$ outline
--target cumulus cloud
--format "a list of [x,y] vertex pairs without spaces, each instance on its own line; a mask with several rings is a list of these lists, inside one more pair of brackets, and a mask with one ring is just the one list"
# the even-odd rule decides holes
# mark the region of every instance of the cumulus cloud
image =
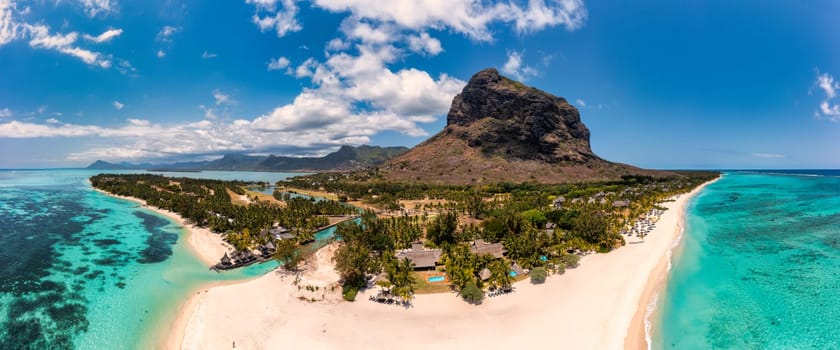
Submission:
[[2,108],[4,109],[0,109],[0,118],[4,118],[12,116],[12,111],[8,108]]
[[340,38],[334,38],[327,43],[325,49],[328,51],[339,51],[348,49],[350,46],[349,42],[344,40]]
[[512,76],[518,80],[525,81],[532,77],[538,76],[539,72],[533,67],[524,65],[523,60],[523,54],[515,51],[508,52],[508,59],[502,67],[502,72]]
[[203,59],[209,59],[217,57],[217,54],[211,52],[205,51],[204,51],[201,57]]
[[418,35],[413,35],[408,37],[408,41],[409,47],[412,51],[419,53],[425,53],[434,56],[438,54],[443,51],[441,43],[438,39],[431,37],[427,32],[423,32]]
[[840,82],[835,81],[834,77],[826,72],[822,74],[818,74],[815,84],[825,95],[819,106],[819,110],[815,114],[818,118],[825,119],[835,122],[840,122],[840,105],[836,102],[837,94],[837,90],[840,89]]
[[280,57],[276,58],[272,58],[268,63],[267,68],[269,71],[276,70],[281,70],[286,68],[290,66],[290,61],[285,57]]
[[113,104],[113,105],[117,110],[121,110],[124,106],[124,104],[118,101],[114,101]]
[[299,10],[295,0],[246,0],[246,3],[255,5],[256,11],[251,20],[264,32],[271,30],[275,30],[277,37],[283,37],[289,33],[300,31],[302,28],[296,17]]
[[118,36],[122,34],[123,30],[121,29],[110,29],[97,36],[93,36],[86,34],[84,36],[85,39],[91,41],[98,43],[102,43],[107,42]]
[[350,12],[353,17],[397,24],[401,27],[416,30],[449,28],[477,40],[486,41],[493,40],[489,27],[493,22],[512,23],[518,32],[527,33],[541,30],[547,27],[562,25],[569,30],[579,29],[586,21],[587,12],[582,0],[544,0],[515,1],[495,3],[472,0],[456,0],[444,1],[422,0],[386,1],[372,0],[314,0],[315,5],[334,12]]

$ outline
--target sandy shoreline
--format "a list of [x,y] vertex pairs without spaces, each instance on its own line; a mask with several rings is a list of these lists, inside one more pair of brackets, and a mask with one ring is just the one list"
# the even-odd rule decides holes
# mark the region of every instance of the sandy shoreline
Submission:
[[649,349],[649,337],[652,325],[646,322],[653,322],[651,319],[654,313],[658,297],[665,288],[670,267],[670,262],[673,249],[678,248],[683,238],[685,223],[685,213],[688,202],[695,195],[708,185],[718,180],[719,178],[700,185],[689,193],[681,196],[684,200],[676,209],[680,215],[673,229],[671,243],[669,247],[661,254],[658,262],[650,273],[638,302],[636,309],[624,340],[624,349]]
[[668,209],[643,243],[630,238],[628,245],[608,254],[596,254],[584,257],[579,268],[567,270],[566,275],[550,277],[544,285],[533,285],[527,282],[516,283],[514,294],[486,299],[482,305],[475,306],[465,303],[452,293],[418,295],[410,309],[368,302],[367,298],[376,288],[360,294],[355,302],[309,302],[298,299],[300,289],[290,276],[274,272],[247,282],[214,287],[190,298],[180,312],[178,322],[166,344],[170,348],[199,349],[230,349],[235,341],[237,348],[254,349],[284,347],[305,347],[309,349],[361,348],[372,346],[417,349],[443,345],[447,348],[476,349],[520,347],[524,344],[561,344],[564,348],[587,349],[647,348],[644,338],[644,317],[647,303],[657,282],[662,283],[667,275],[667,255],[680,233],[686,203],[702,186],[664,205]]

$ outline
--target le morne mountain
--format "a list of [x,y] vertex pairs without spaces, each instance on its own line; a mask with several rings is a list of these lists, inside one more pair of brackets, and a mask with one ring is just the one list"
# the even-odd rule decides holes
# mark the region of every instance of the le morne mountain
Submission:
[[343,146],[337,151],[321,157],[254,156],[234,154],[226,155],[221,158],[209,161],[193,162],[182,162],[167,164],[149,164],[111,163],[99,160],[89,165],[87,169],[110,170],[139,169],[177,170],[192,170],[269,171],[316,171],[339,170],[351,170],[379,165],[391,158],[407,151],[407,147],[391,147],[363,146],[355,147]]
[[640,169],[629,165],[610,162],[595,155],[590,146],[590,132],[580,119],[579,111],[564,99],[502,76],[494,69],[486,69],[474,75],[460,94],[455,97],[447,117],[447,125],[442,131],[410,150],[386,162],[379,170],[384,178],[397,181],[414,181],[443,184],[464,184],[506,182],[533,182],[552,183],[612,180],[624,175],[668,176],[672,173]]

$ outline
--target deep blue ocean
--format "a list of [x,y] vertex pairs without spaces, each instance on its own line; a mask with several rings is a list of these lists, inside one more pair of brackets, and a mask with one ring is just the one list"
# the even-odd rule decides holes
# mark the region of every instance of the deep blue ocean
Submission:
[[[208,270],[181,241],[184,231],[181,226],[132,202],[111,197],[92,190],[87,179],[101,171],[77,170],[1,171],[0,176],[0,349],[146,349],[156,347],[175,317],[177,309],[192,292],[214,281],[239,280],[256,277],[274,269],[278,264],[271,262],[223,273]],[[205,172],[201,173],[172,173],[166,175],[273,181],[292,175],[281,173],[230,172]],[[332,235],[331,230],[317,234],[321,240]]]
[[654,321],[652,349],[840,349],[840,222],[840,170],[772,170],[768,171],[730,171],[695,197],[687,208],[687,223],[681,246],[675,250],[666,289],[659,298],[660,302]]

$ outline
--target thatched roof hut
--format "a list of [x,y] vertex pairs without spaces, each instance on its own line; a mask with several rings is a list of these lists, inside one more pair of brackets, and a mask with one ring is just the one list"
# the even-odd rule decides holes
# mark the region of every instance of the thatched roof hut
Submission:
[[442,254],[442,249],[424,249],[421,244],[413,243],[411,249],[398,252],[394,255],[399,259],[408,259],[413,262],[415,270],[419,270],[434,269]]
[[628,207],[630,203],[630,201],[628,200],[617,200],[619,201],[614,201],[612,204],[612,206],[617,208],[622,207]]
[[485,241],[481,239],[476,239],[472,244],[470,248],[472,253],[478,255],[489,254],[496,258],[502,258],[506,251],[502,243],[490,243]]
[[480,271],[479,276],[480,277],[482,281],[484,281],[488,280],[491,276],[492,275],[489,269],[487,268],[485,268]]

